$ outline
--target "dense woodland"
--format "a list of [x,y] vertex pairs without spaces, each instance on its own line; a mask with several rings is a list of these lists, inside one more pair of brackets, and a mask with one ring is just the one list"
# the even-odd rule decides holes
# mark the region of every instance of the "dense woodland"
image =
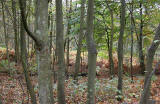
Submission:
[[160,104],[160,50],[159,46],[160,42],[160,0],[0,0],[0,104],[87,104]]

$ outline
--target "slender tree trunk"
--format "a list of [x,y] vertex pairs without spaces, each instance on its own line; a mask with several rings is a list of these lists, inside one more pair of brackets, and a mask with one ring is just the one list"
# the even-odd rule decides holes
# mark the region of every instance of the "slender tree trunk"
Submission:
[[[52,53],[53,44],[52,46],[53,37],[53,16],[51,16],[51,24],[50,37],[50,54],[52,54],[51,59],[55,58],[54,57],[54,53],[53,55]],[[51,65],[51,69],[53,69],[52,64],[53,66],[53,62],[51,61],[52,62]],[[54,50],[53,49],[53,51],[54,51]]]
[[143,10],[142,12],[143,7],[142,6],[142,2],[140,2],[140,18],[141,16],[140,22],[141,20],[140,25],[140,34],[138,44],[139,42],[139,58],[141,70],[141,74],[144,74],[145,70],[144,58],[143,49],[143,16],[142,18],[143,12],[142,14]]
[[[69,14],[69,16],[67,16],[67,22],[68,20],[67,29],[67,37],[66,42],[67,48],[67,52],[66,57],[67,55],[66,59],[67,57],[66,64],[66,76],[68,77],[69,61],[70,47],[70,40],[69,36],[71,27],[71,24],[69,24],[70,18],[71,20],[71,15],[70,15],[72,11],[72,0],[70,0],[70,7],[69,12],[67,9],[67,14]],[[68,8],[68,0],[66,0],[66,8]]]
[[8,37],[6,25],[6,22],[5,17],[6,19],[5,14],[4,7],[4,3],[5,2],[1,1],[2,6],[2,10],[3,20],[4,34],[5,38],[6,52],[6,56],[8,61],[8,68],[10,71],[10,60],[9,55],[8,44],[9,38]]
[[93,38],[93,31],[94,23],[93,25],[94,15],[94,0],[88,0],[88,4],[87,17],[87,25],[86,38],[88,53],[88,99],[87,104],[93,104],[97,103],[95,101],[95,84],[96,68],[96,64],[97,54],[96,45]]
[[[31,7],[30,8],[31,4],[32,1],[30,0],[29,3],[29,5],[27,13],[28,16],[26,18],[28,17],[28,24],[29,26],[32,19],[31,14],[30,12],[32,11],[30,11]],[[26,45],[28,57],[29,57],[31,51],[30,50],[30,39],[28,35],[27,38],[27,44]],[[31,28],[30,27],[30,29],[31,29]]]
[[69,35],[70,31],[69,33],[70,29],[70,25],[69,22],[70,18],[69,14],[70,16],[69,12],[70,14],[69,5],[69,0],[66,0],[66,17],[67,21],[66,34],[67,38],[65,39],[64,48],[64,52],[67,46],[66,62],[66,66],[65,71],[66,78],[68,79],[68,75],[69,61]]
[[[70,50],[70,39],[68,36],[67,41],[67,60],[66,64],[67,62],[66,67],[66,72],[65,73],[68,80],[68,75],[69,65],[70,61],[69,63],[70,56],[69,58]],[[67,35],[69,36],[69,34]],[[69,33],[69,32],[68,31],[68,33]]]
[[[57,79],[57,74],[55,68],[55,63],[57,60],[56,52],[57,48],[56,50],[54,47],[55,51],[52,51],[53,56],[52,60],[53,58],[53,73],[54,79],[54,83],[56,83]],[[55,24],[56,26],[56,22],[54,25],[53,32],[55,38],[54,39],[55,41],[56,35],[56,28]],[[55,18],[55,17],[54,16],[54,18]]]
[[151,78],[154,73],[155,69],[152,71],[152,65],[154,58],[155,53],[160,43],[160,23],[155,34],[154,40],[153,40],[151,45],[148,51],[147,57],[146,70],[145,78],[144,89],[142,93],[141,98],[139,104],[150,104],[148,103],[149,99],[150,93],[151,82]]
[[[52,51],[52,40],[53,36],[52,38],[53,34],[52,35],[53,28],[53,24],[54,18],[53,17],[53,13],[51,12],[50,16],[51,14],[51,26],[49,27],[51,27],[49,35],[50,35],[50,37],[49,42],[50,40],[49,45],[49,49],[50,59],[51,59],[52,59],[52,55],[51,57]],[[52,99],[51,98],[51,103],[55,103],[54,102],[53,96],[54,98],[53,93],[52,89],[53,90],[52,86],[53,87],[52,85],[53,81],[52,77],[53,79],[54,75],[53,77],[54,74],[53,72],[54,70],[54,66],[53,68],[52,63],[54,65],[51,60],[50,60],[50,71],[52,72],[50,77],[51,79],[50,85],[50,89],[52,92],[50,92],[50,96]],[[52,0],[49,1],[51,2],[50,4],[51,6]],[[53,57],[54,57],[54,56],[53,55]]]
[[[49,29],[49,37],[51,37],[49,38],[49,51],[51,56],[52,56],[50,57],[52,61],[51,61],[50,68],[52,70],[52,72],[54,72],[54,64],[53,63],[54,54],[52,54],[52,41],[54,40],[52,39],[53,37],[52,37],[53,35],[52,35],[52,31],[53,31],[53,21],[54,21],[53,14],[52,11],[49,11],[49,19],[48,22],[50,23],[48,24],[49,26],[48,26],[48,29]],[[49,7],[50,9],[52,8],[52,4],[50,3]],[[54,73],[53,73],[53,77],[54,77]],[[52,0],[49,1],[52,2]],[[50,24],[50,25],[49,24]]]
[[[123,65],[123,38],[125,26],[125,0],[121,0],[121,7],[120,22],[120,33],[118,43],[118,93],[117,91],[118,96],[121,96],[122,94],[122,85],[123,87],[122,79]],[[117,97],[119,98],[117,100],[121,101],[122,100],[121,97]]]
[[[51,22],[50,25],[51,23],[50,30],[50,55],[52,52],[52,47],[53,35],[53,24],[54,20],[52,10],[50,13],[50,18]],[[50,8],[52,8],[51,5]]]
[[[22,18],[21,21],[21,27],[20,34],[20,38],[21,42],[20,40],[21,46],[21,58],[23,70],[24,73],[27,86],[27,88],[31,97],[31,100],[32,104],[37,104],[36,101],[36,97],[33,86],[32,85],[28,71],[28,67],[27,63],[28,65],[27,57],[26,42],[25,31],[23,25]],[[22,2],[24,3],[24,11],[25,13],[25,9],[26,1]]]
[[30,40],[28,35],[27,37],[27,53],[29,58],[29,56],[31,51],[30,50]]
[[14,35],[15,33],[14,37],[15,47],[15,54],[16,58],[15,56],[15,62],[18,62],[19,60],[19,43],[18,39],[17,26],[16,12],[16,4],[15,0],[12,0],[12,6],[13,20],[14,20],[13,23]]
[[110,40],[109,33],[107,28],[105,28],[105,32],[107,33],[106,39],[108,51],[108,55],[109,54],[110,44]]
[[75,72],[74,79],[78,81],[78,75],[80,67],[80,62],[81,54],[82,40],[84,33],[84,27],[85,23],[84,20],[85,6],[85,1],[87,0],[81,0],[81,11],[80,24],[80,30],[78,43],[78,47],[76,57],[75,70]]
[[62,0],[56,0],[56,43],[57,47],[56,47],[58,59],[58,91],[57,89],[58,93],[58,103],[61,104],[65,104],[65,94],[64,89],[65,89],[64,85],[65,75],[65,70],[64,55],[64,42],[63,37],[64,39],[63,34],[63,19],[62,4]]
[[27,52],[26,48],[25,33],[23,32],[25,32],[22,26],[21,29],[21,58],[23,69],[23,71],[24,73],[27,86],[27,88],[31,97],[31,100],[32,104],[37,104],[36,101],[36,97],[33,86],[32,85],[28,71],[28,68],[27,63],[28,65],[27,58],[27,53],[25,52]]
[[131,28],[131,52],[130,65],[131,79],[133,83],[133,23],[132,19],[133,11],[133,2],[132,0],[131,9],[131,13],[130,11],[131,17],[130,15]]
[[[20,21],[21,17],[21,14],[17,14],[17,18],[18,16],[17,21],[17,27],[18,25],[17,30],[17,41],[18,39],[19,48],[20,48],[20,23],[21,19]],[[20,55],[21,57],[21,54],[20,49],[19,50],[19,57]],[[20,62],[21,61],[20,57],[19,58]]]
[[52,72],[50,68],[51,59],[50,58],[48,33],[48,1],[44,0],[36,0],[35,5],[36,3],[36,15],[35,24],[36,32],[35,30],[36,35],[32,33],[29,29],[27,25],[26,18],[24,10],[24,5],[23,0],[19,0],[20,5],[21,13],[23,24],[24,27],[29,36],[33,39],[36,45],[37,61],[38,76],[39,92],[39,98],[40,104],[53,104],[53,97],[52,82],[51,78]]
[[114,28],[114,22],[113,11],[108,4],[107,0],[106,1],[106,3],[110,12],[111,18],[111,34],[109,44],[109,62],[110,66],[109,64],[110,68],[110,75],[114,75],[114,67],[113,56],[112,52],[113,46],[113,42]]
[[113,40],[114,30],[114,26],[113,15],[113,11],[110,11],[112,24],[111,25],[111,36],[110,41],[109,54],[110,70],[110,74],[113,75],[114,75],[114,65],[112,52],[113,46]]

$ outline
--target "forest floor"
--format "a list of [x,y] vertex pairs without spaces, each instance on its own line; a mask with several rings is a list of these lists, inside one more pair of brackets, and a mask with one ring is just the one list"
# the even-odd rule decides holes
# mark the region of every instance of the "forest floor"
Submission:
[[[123,77],[123,91],[122,102],[119,102],[115,99],[119,96],[116,95],[117,89],[117,82],[118,80],[116,75],[112,80],[109,76],[108,61],[105,60],[102,54],[100,55],[102,56],[98,56],[97,63],[97,73],[99,74],[96,78],[96,82],[95,86],[96,94],[95,99],[96,97],[96,104],[121,104],[125,103],[130,104],[138,104],[143,87],[144,81],[144,76],[139,76],[141,75],[134,76],[133,81],[131,81],[131,78],[129,72],[129,63],[129,58],[125,58],[124,61],[125,64],[123,65],[125,73]],[[11,66],[12,70],[10,70],[11,74],[10,77],[8,73],[5,73],[1,70],[4,70],[7,66],[8,62],[3,60],[3,56],[0,60],[0,71],[0,96],[3,102],[3,104],[31,104],[24,77],[21,65],[16,65],[15,63],[11,62]],[[69,77],[65,82],[65,88],[66,100],[67,104],[86,104],[87,98],[87,76],[79,76],[78,81],[76,84],[72,77]],[[151,99],[155,100],[158,102],[155,104],[160,104],[160,75],[154,75],[152,78]],[[74,68],[75,56],[76,52],[72,52],[70,56],[70,64],[68,72],[73,75]],[[36,94],[38,96],[38,91],[37,74],[33,74],[31,77],[32,83],[33,83]],[[80,72],[86,72],[87,68],[87,59],[85,54],[82,61],[81,69]],[[133,69],[134,74],[138,73],[139,71],[139,65],[137,64],[137,60],[138,59],[134,58],[133,63],[134,68]],[[57,101],[57,85],[55,82],[53,85],[53,89],[54,99],[56,103]],[[29,61],[30,69],[31,71],[35,71],[35,65],[36,67],[35,60],[33,59]],[[114,59],[115,67],[116,71],[114,72],[117,73],[117,59]],[[11,50],[11,55],[13,55],[14,56],[12,51]],[[17,71],[14,70],[19,70],[17,74]],[[37,98],[38,101],[38,97]]]
[[[96,91],[96,104],[121,104],[125,102],[128,104],[138,104],[139,98],[140,100],[140,95],[142,90],[144,81],[144,77],[140,76],[138,76],[134,77],[134,80],[132,84],[130,78],[131,77],[124,76],[123,79],[123,97],[122,95],[123,100],[122,102],[118,102],[116,99],[117,83],[117,77],[116,77],[111,80],[108,78],[96,78],[96,83],[95,87]],[[23,75],[14,75],[14,77],[11,77],[6,74],[2,74],[1,72],[0,77],[0,92],[3,103],[4,104],[30,104],[30,99],[28,99],[28,95],[25,81]],[[69,77],[69,79],[65,81],[66,96],[66,100],[67,104],[85,104],[87,99],[87,77],[79,77],[79,79],[78,84],[75,83],[72,77]],[[157,101],[157,103],[155,104],[160,104],[159,100],[160,101],[160,76],[153,76],[152,81],[151,99],[153,99]],[[32,81],[35,88],[35,92],[38,93],[37,82],[37,76],[32,76]],[[53,84],[53,88],[54,98],[55,102],[57,102],[57,83]]]

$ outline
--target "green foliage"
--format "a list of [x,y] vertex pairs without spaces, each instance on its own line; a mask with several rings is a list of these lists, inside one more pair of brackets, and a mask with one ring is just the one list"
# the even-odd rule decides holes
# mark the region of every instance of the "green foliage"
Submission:
[[10,73],[11,74],[15,73],[16,69],[14,66],[15,66],[15,62],[11,62],[10,65],[10,69],[8,66],[8,60],[1,60],[0,63],[0,71],[6,71]]
[[98,52],[98,57],[105,58],[103,59],[108,59],[108,56],[107,51],[102,51]]
[[8,70],[8,60],[1,60],[0,63],[0,67],[4,68],[4,69]]
[[30,66],[29,70],[33,73],[37,73],[37,65],[38,64],[34,63],[31,65]]
[[5,49],[6,49],[6,45],[2,43],[1,45],[0,43],[0,50]]
[[153,81],[157,80],[157,76],[155,75],[153,75],[151,79],[151,81]]

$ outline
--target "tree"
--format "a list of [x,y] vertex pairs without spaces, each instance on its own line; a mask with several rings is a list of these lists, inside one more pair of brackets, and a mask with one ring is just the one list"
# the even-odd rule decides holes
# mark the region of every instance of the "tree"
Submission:
[[8,42],[9,40],[6,26],[6,21],[5,16],[4,5],[4,1],[1,1],[2,7],[3,23],[4,33],[5,40],[6,50],[6,55],[8,62],[8,69],[10,69],[10,60],[9,55]]
[[143,16],[142,18],[143,14],[143,10],[142,12],[143,8],[142,5],[143,1],[140,1],[140,22],[141,20],[140,25],[140,29],[139,27],[140,31],[139,35],[140,33],[140,35],[138,39],[139,47],[139,58],[141,70],[141,73],[144,74],[145,68],[144,60],[143,47],[143,24],[144,26],[143,20]]
[[63,37],[64,39],[63,34],[63,19],[62,4],[62,0],[56,0],[56,48],[58,59],[58,87],[57,85],[58,89],[57,87],[58,91],[57,89],[58,93],[58,103],[61,104],[65,104],[65,97],[64,86],[65,74],[65,70],[64,55],[64,42]]
[[15,54],[16,56],[15,61],[18,62],[19,60],[19,39],[18,41],[19,38],[17,30],[17,25],[16,12],[16,4],[15,0],[12,0],[12,6],[13,20],[13,26],[14,32],[15,36],[14,34],[15,48]]
[[108,8],[110,12],[111,18],[111,34],[109,43],[108,47],[109,45],[109,58],[110,70],[110,74],[113,75],[114,73],[114,67],[113,56],[112,51],[113,47],[113,43],[114,29],[114,21],[113,17],[114,19],[113,15],[113,11],[108,4],[107,0],[106,1],[106,3]]
[[82,44],[82,40],[84,33],[84,26],[85,24],[84,20],[85,8],[85,1],[87,0],[81,0],[81,10],[80,23],[80,28],[79,32],[80,30],[79,36],[77,52],[76,57],[75,70],[75,72],[74,79],[77,80],[79,79],[77,78],[78,76],[78,74],[80,66],[81,50]]
[[87,17],[87,24],[86,39],[87,44],[88,56],[88,99],[87,103],[90,104],[95,104],[95,84],[96,68],[96,62],[97,54],[96,45],[93,38],[93,28],[94,24],[93,26],[94,14],[94,0],[88,0],[88,4]]
[[67,49],[66,60],[67,58],[66,63],[66,75],[68,79],[68,72],[69,64],[69,60],[70,56],[69,58],[70,48],[70,40],[69,36],[70,34],[71,24],[69,23],[71,19],[72,7],[72,0],[70,0],[70,7],[68,11],[68,1],[66,0],[66,4],[67,14],[67,23],[68,21],[67,26],[67,33],[66,31],[67,35],[66,42]]
[[36,27],[36,34],[41,42],[40,44],[42,44],[41,47],[35,47],[40,49],[38,51],[36,48],[36,52],[38,60],[38,75],[39,93],[40,103],[45,104],[53,104],[53,97],[52,84],[51,75],[52,77],[52,72],[50,68],[51,59],[50,58],[49,46],[48,31],[48,1],[41,0],[37,0],[36,7],[36,17],[35,21]]
[[149,101],[150,91],[151,82],[151,78],[154,73],[155,69],[152,71],[152,65],[155,53],[160,43],[160,23],[156,31],[155,36],[150,47],[148,51],[147,57],[146,68],[145,80],[144,85],[144,89],[141,95],[141,98],[139,104],[149,104],[148,101]]
[[[31,100],[32,104],[37,104],[36,101],[36,97],[33,86],[32,85],[28,71],[28,67],[27,54],[26,45],[26,41],[25,30],[24,30],[22,18],[21,17],[21,21],[20,36],[20,41],[21,45],[20,43],[21,47],[21,59],[23,70],[24,73],[27,86],[27,88],[31,97]],[[26,1],[23,1],[24,9],[24,13],[26,9],[25,10],[26,6]]]
[[122,77],[123,63],[123,38],[125,26],[125,0],[121,0],[121,5],[120,20],[120,33],[118,43],[118,94],[117,92],[118,96],[118,99],[116,100],[121,100],[120,94],[121,96],[122,94],[122,85],[123,87],[122,83],[123,85],[122,81]]
[[131,78],[132,82],[133,80],[133,18],[132,20],[133,14],[133,0],[132,0],[130,8],[130,26],[131,30],[130,28],[131,32],[131,49],[130,56],[131,54],[130,62],[130,66]]
[[50,69],[50,62],[51,62],[49,49],[48,32],[48,1],[44,0],[37,0],[36,3],[36,15],[35,19],[36,29],[35,31],[36,35],[35,35],[29,30],[27,25],[26,18],[24,10],[24,5],[23,0],[19,0],[21,13],[23,24],[24,27],[29,36],[35,41],[36,48],[37,62],[38,75],[39,93],[39,98],[40,104],[53,104],[53,97],[52,86],[52,82],[51,77],[52,73]]

